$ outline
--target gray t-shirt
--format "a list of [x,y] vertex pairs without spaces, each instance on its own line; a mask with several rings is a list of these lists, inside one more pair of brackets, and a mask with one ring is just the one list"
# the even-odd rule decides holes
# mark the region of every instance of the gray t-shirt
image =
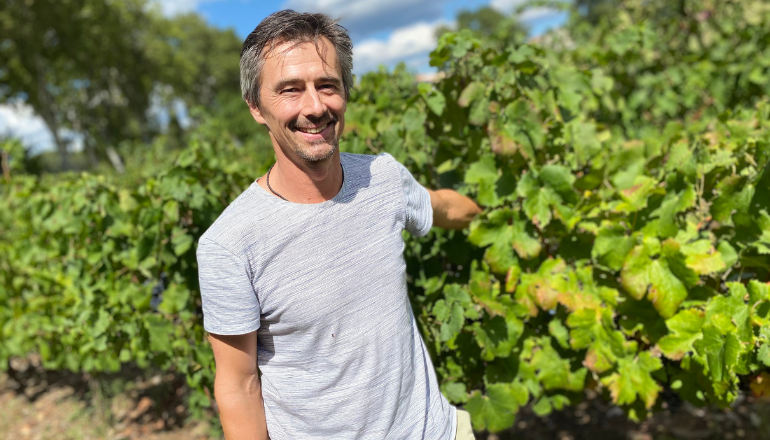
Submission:
[[407,294],[402,229],[419,236],[427,233],[433,221],[429,193],[390,155],[369,156],[341,153],[344,178],[342,189],[332,200],[316,204],[296,204],[277,198],[255,183],[240,195],[201,238],[197,251],[205,330],[222,335],[243,334],[258,330],[258,364],[262,374],[262,391],[270,440],[422,439],[427,440],[454,440],[456,425],[455,410],[439,391],[435,371],[416,324]]

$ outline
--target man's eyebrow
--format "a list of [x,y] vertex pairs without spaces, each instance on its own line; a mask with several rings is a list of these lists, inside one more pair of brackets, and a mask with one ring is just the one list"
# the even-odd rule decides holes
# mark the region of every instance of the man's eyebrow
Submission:
[[[273,90],[279,91],[288,86],[289,86],[304,82],[304,81],[298,78],[288,78],[278,81],[275,86]],[[324,83],[330,83],[336,86],[341,86],[342,82],[339,78],[332,76],[324,76],[317,79],[317,82]]]

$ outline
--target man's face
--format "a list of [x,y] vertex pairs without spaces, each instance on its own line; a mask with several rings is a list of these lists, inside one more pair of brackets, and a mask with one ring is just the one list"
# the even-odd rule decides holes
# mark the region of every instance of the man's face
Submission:
[[337,148],[344,126],[344,113],[346,109],[345,93],[336,52],[330,41],[322,37],[319,42],[317,51],[314,42],[286,43],[277,46],[267,57],[262,69],[260,89],[260,105],[256,108],[251,108],[251,112],[256,121],[267,126],[274,146],[281,149],[285,155],[310,163],[322,161],[332,156]]

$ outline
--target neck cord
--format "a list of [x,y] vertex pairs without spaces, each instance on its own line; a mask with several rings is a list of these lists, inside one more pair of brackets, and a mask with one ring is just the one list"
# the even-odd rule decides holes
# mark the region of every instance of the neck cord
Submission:
[[276,192],[270,185],[269,180],[270,172],[271,172],[274,165],[272,166],[271,166],[267,173],[266,178],[266,183],[271,192],[275,195],[284,200],[288,202],[288,200],[284,197]]
[[[269,182],[270,171],[271,172],[274,165],[272,166],[271,166],[267,173],[266,178],[266,183],[268,187],[272,193],[285,201],[289,202],[288,201],[287,199],[275,191],[271,186]],[[344,167],[341,167],[342,177],[343,185],[344,183]]]

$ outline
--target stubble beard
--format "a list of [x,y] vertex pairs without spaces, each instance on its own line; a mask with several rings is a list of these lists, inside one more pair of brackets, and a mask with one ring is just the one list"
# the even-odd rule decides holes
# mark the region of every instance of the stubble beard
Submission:
[[316,143],[318,144],[322,143],[330,145],[326,151],[321,151],[316,153],[312,153],[307,149],[303,148],[300,146],[295,147],[294,151],[299,158],[307,163],[314,163],[321,162],[333,156],[335,152],[338,148],[339,140],[334,140],[336,141],[328,143],[325,141]]
[[[313,142],[307,147],[303,145],[295,145],[294,150],[295,154],[303,161],[310,164],[321,162],[326,160],[334,155],[339,146],[339,137],[336,137],[336,131],[333,139],[327,141],[326,139]],[[324,145],[328,145],[328,149],[320,151],[312,152],[314,146]],[[329,124],[337,124],[338,119],[330,115],[328,116]]]

